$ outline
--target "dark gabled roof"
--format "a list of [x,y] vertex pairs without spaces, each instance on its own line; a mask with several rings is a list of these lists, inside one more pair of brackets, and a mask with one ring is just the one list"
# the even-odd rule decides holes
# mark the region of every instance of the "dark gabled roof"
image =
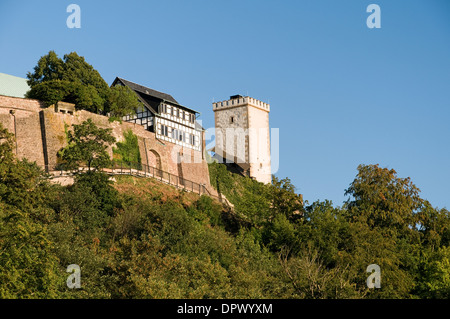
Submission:
[[156,98],[174,103],[179,104],[171,95],[161,92],[152,89],[135,83],[121,78],[117,77],[113,84],[115,83],[117,79],[121,81],[124,84],[129,87],[133,90]]
[[136,93],[140,100],[151,112],[155,114],[158,113],[158,107],[161,102],[161,100],[150,95],[135,91],[134,92]]
[[146,107],[150,109],[154,113],[158,113],[158,107],[159,103],[163,102],[168,102],[176,105],[182,108],[189,110],[193,112],[200,113],[190,108],[184,106],[180,104],[169,94],[157,91],[152,89],[118,77],[117,76],[112,85],[113,87],[119,80],[123,84],[127,86],[135,92],[139,97]]

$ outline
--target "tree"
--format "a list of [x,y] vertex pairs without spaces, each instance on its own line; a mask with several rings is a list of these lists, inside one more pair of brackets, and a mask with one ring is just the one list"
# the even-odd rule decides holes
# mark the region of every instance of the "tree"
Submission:
[[108,128],[106,129],[98,128],[92,120],[88,119],[79,125],[73,125],[73,132],[68,130],[68,145],[58,153],[59,157],[64,161],[67,169],[75,169],[83,165],[87,165],[88,169],[94,168],[98,170],[108,166],[111,162],[109,155],[107,151],[108,146],[115,142],[117,140],[111,134],[112,129]]
[[450,243],[450,213],[447,209],[443,208],[444,209],[433,208],[431,204],[427,201],[425,201],[424,205],[420,212],[418,213],[419,219],[418,227],[419,231],[423,236],[423,244],[430,248],[433,251],[437,249],[441,246],[448,246]]
[[288,177],[280,180],[274,176],[272,178],[272,184],[270,188],[270,194],[272,202],[272,208],[275,214],[284,214],[287,218],[292,219],[295,215],[300,216],[303,209],[303,205],[301,196],[295,193],[295,188]]
[[29,214],[14,207],[0,203],[0,298],[56,298],[60,272],[58,270],[58,258],[53,254],[51,242],[45,226],[40,222],[33,220]]
[[106,111],[109,112],[112,120],[120,120],[124,116],[132,114],[142,106],[142,105],[137,98],[135,93],[128,87],[124,86],[115,86],[110,88],[110,93],[107,99],[107,106]]
[[53,298],[57,297],[58,279],[58,261],[56,256],[51,252],[52,244],[49,238],[46,227],[42,222],[50,219],[51,213],[44,200],[52,195],[51,187],[45,180],[42,172],[35,163],[31,163],[26,160],[17,160],[13,152],[14,146],[14,136],[0,124],[0,298]]
[[424,253],[423,255],[421,267],[421,276],[418,281],[417,288],[418,293],[421,297],[428,298],[433,298],[450,299],[450,247],[444,246],[435,251]]
[[125,115],[132,114],[141,105],[135,93],[128,88],[110,88],[98,71],[94,69],[92,65],[88,64],[83,57],[74,52],[64,55],[63,59],[59,58],[54,51],[50,51],[47,55],[41,57],[35,67],[33,72],[28,72],[27,77],[30,88],[25,97],[41,100],[47,105],[51,105],[59,101],[73,102],[78,110],[82,109],[95,113],[105,115],[111,113],[113,120],[118,119]]
[[331,269],[326,267],[320,257],[320,253],[314,248],[304,247],[297,256],[289,257],[289,249],[283,248],[279,254],[279,260],[284,273],[290,281],[299,297],[310,299],[350,298],[355,299],[364,297],[364,292],[357,288],[353,282],[355,278],[353,273],[348,270],[348,265],[339,265]]
[[34,87],[40,83],[49,81],[54,80],[62,80],[61,76],[64,72],[64,62],[58,57],[54,51],[50,51],[47,55],[41,57],[38,62],[34,69],[34,73],[28,72],[27,76],[28,80],[27,82],[30,87]]
[[357,176],[345,192],[345,195],[350,195],[353,199],[349,198],[347,203],[351,218],[365,218],[368,224],[372,227],[380,227],[396,229],[407,231],[407,229],[415,229],[417,220],[416,214],[423,205],[423,201],[419,196],[420,190],[412,183],[410,178],[398,178],[395,169],[382,168],[378,165],[359,165]]
[[348,259],[354,260],[355,265],[359,264],[360,269],[368,262],[377,264],[382,268],[384,281],[383,289],[371,292],[369,296],[379,298],[402,298],[409,297],[413,294],[414,282],[418,276],[417,272],[421,250],[421,235],[418,229],[420,220],[420,213],[424,207],[424,200],[419,197],[420,190],[412,182],[410,178],[400,178],[394,169],[381,168],[377,165],[359,165],[358,174],[344,194],[353,196],[347,200],[346,216],[351,226],[355,230],[350,232],[351,236],[348,246]]
[[46,182],[45,177],[41,169],[37,166],[35,162],[30,162],[26,159],[18,160],[13,152],[14,146],[14,135],[4,128],[0,122],[0,198],[4,203],[15,206],[30,213],[36,212],[38,206],[37,203],[41,203],[45,193],[51,193],[50,184]]

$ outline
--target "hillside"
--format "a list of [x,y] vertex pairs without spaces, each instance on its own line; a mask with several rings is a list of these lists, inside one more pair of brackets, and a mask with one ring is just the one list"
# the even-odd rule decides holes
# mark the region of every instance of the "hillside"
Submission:
[[[277,259],[254,240],[250,234],[244,231],[238,231],[233,234],[225,230],[222,206],[208,197],[184,192],[154,180],[123,176],[116,177],[117,182],[112,186],[100,176],[83,176],[70,188],[47,184],[27,163],[22,169],[30,181],[40,180],[39,185],[19,203],[8,197],[4,199],[1,207],[0,244],[3,252],[0,258],[0,297],[5,298],[268,298],[281,297],[292,288],[279,275],[279,267]],[[81,267],[81,289],[69,290],[66,285],[67,274],[66,267],[74,263]],[[27,212],[27,208],[32,201],[34,207]]]
[[[418,196],[418,190],[410,180],[397,177],[395,171],[381,168],[376,165],[361,165],[357,176],[346,192],[351,197],[345,207],[335,207],[328,201],[302,204],[289,179],[279,180],[275,178],[272,185],[264,185],[248,178],[230,173],[219,163],[210,164],[211,182],[223,192],[234,206],[233,211],[208,197],[185,192],[155,180],[118,175],[114,184],[105,174],[94,172],[77,175],[74,185],[66,187],[50,184],[45,175],[35,164],[16,160],[10,151],[11,145],[3,143],[0,147],[0,298],[446,298],[450,297],[449,267],[450,218],[447,210],[434,208]],[[382,289],[368,289],[366,267],[375,263],[381,267]],[[66,283],[68,276],[67,267],[73,263],[81,267],[81,288],[69,289]]]

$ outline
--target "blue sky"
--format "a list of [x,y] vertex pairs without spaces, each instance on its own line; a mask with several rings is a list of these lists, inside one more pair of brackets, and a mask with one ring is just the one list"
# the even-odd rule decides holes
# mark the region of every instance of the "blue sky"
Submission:
[[[421,195],[435,206],[450,208],[450,1],[442,0],[369,0],[313,0],[307,1],[219,0],[109,1],[60,0],[48,1],[17,1],[1,0],[0,5],[0,72],[23,77],[34,67],[41,56],[53,50],[61,56],[74,50],[96,68],[109,84],[118,76],[173,95],[180,103],[201,112],[201,118],[206,129],[215,125],[211,102],[227,99],[234,94],[248,95],[271,104],[270,126],[280,129],[280,165],[276,175],[281,178],[289,177],[308,202],[327,199],[340,206],[345,199],[344,191],[355,177],[358,164],[379,164],[383,167],[394,168],[400,177],[409,177],[422,191]],[[70,29],[66,27],[67,7],[72,2],[81,7],[81,29]],[[381,29],[368,29],[366,7],[373,2],[381,7]]]

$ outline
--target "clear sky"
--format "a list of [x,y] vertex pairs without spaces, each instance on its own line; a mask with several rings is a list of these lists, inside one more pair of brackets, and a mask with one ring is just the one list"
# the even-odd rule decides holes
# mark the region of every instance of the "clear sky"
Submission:
[[[309,202],[327,199],[340,206],[346,198],[343,193],[355,176],[359,164],[379,164],[383,167],[394,168],[400,177],[409,177],[422,191],[421,195],[437,207],[450,207],[450,1],[446,0],[314,0],[304,1],[226,0],[102,1],[70,0],[38,1],[0,0],[0,72],[22,77],[35,66],[40,57],[53,49],[60,57],[74,50],[96,68],[109,84],[118,76],[172,95],[182,104],[200,111],[204,128],[215,126],[211,102],[227,99],[234,94],[248,95],[271,104],[270,127],[279,129],[280,140],[279,169],[276,175],[280,178],[288,177]],[[81,29],[68,29],[66,7],[73,2],[81,7]],[[368,4],[379,4],[381,11],[381,29],[369,29],[366,24]]]

